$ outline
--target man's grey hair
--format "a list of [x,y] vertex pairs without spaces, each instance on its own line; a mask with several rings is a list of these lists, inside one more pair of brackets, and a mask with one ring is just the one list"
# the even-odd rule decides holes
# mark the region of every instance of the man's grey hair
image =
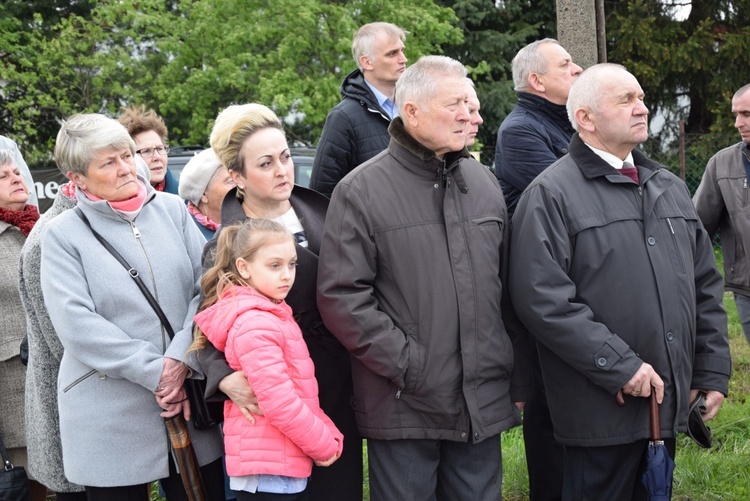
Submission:
[[553,43],[559,45],[558,41],[552,38],[546,38],[531,43],[520,49],[512,61],[512,73],[515,91],[525,91],[529,86],[528,80],[531,73],[544,74],[548,71],[548,62],[545,56],[539,49],[541,45]]
[[407,32],[403,29],[390,23],[382,22],[374,22],[362,26],[353,34],[352,51],[353,57],[360,71],[364,70],[360,60],[363,55],[371,61],[375,60],[375,40],[379,33],[384,33],[394,40],[398,39],[404,42],[406,37]]
[[129,149],[134,156],[136,147],[127,129],[116,120],[100,114],[76,114],[63,121],[56,139],[54,155],[58,168],[64,175],[71,171],[76,172],[85,176],[89,165],[97,154],[103,150],[116,150]]
[[467,71],[463,64],[447,56],[432,55],[422,57],[415,63],[406,69],[395,85],[395,101],[398,106],[400,116],[404,116],[404,104],[410,101],[415,103],[422,108],[427,104],[428,100],[436,94],[438,81],[444,78],[455,77],[463,79],[467,77]]
[[602,74],[610,72],[615,69],[627,72],[627,69],[622,65],[611,63],[600,63],[592,66],[584,71],[577,79],[571,87],[567,103],[567,109],[568,117],[575,130],[579,132],[579,127],[574,115],[578,109],[585,109],[596,114],[600,109],[601,102],[604,92],[605,86],[609,84],[611,80],[607,78],[603,78]]
[[0,149],[0,167],[8,165],[16,166],[15,160],[15,156],[13,151],[8,149]]
[[739,98],[745,94],[749,89],[750,91],[750,84],[746,84],[736,91],[732,98],[732,100],[738,99]]

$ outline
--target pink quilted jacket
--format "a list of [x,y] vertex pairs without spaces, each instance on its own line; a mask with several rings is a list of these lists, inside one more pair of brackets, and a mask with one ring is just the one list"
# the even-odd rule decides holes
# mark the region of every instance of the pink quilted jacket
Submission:
[[224,293],[217,303],[197,314],[194,320],[214,346],[224,352],[230,368],[244,371],[251,386],[257,395],[264,416],[257,416],[255,425],[246,420],[237,405],[227,399],[224,409],[225,418],[224,427],[227,472],[229,476],[260,474],[282,475],[299,478],[309,477],[314,460],[325,460],[342,451],[343,436],[319,406],[317,382],[314,375],[314,366],[301,332],[292,315],[291,308],[284,302],[276,304],[249,287],[233,287]]

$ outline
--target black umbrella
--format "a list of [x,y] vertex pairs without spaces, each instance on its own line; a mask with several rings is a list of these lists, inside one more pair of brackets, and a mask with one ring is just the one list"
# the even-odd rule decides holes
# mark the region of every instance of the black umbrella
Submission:
[[663,440],[661,440],[660,433],[659,405],[656,399],[653,387],[650,398],[650,415],[651,437],[648,445],[647,456],[647,467],[642,480],[649,494],[649,501],[667,501],[671,500],[672,480],[675,465],[667,450]]
[[203,484],[199,466],[190,438],[186,421],[181,413],[173,417],[164,419],[170,441],[172,447],[184,488],[190,501],[206,501],[208,498]]

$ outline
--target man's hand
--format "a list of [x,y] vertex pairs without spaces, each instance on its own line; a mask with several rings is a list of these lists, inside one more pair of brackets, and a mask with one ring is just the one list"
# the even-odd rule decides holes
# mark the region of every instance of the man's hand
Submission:
[[237,371],[221,379],[218,389],[228,396],[240,409],[245,418],[249,421],[254,424],[255,420],[253,414],[261,416],[264,414],[259,407],[257,397],[250,386],[243,371]]
[[624,394],[628,394],[634,397],[650,397],[652,385],[655,391],[657,401],[660,405],[663,401],[664,389],[664,385],[663,381],[650,364],[643,363],[629,381],[623,386],[622,391]]
[[720,392],[712,390],[707,390],[691,389],[690,394],[690,404],[694,401],[697,395],[700,391],[704,391],[706,394],[706,411],[702,416],[703,422],[708,421],[716,416],[720,407],[724,400],[724,395]]

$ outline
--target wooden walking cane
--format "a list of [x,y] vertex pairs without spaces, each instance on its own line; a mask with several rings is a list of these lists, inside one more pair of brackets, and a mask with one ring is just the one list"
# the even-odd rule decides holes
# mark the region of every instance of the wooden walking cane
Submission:
[[190,501],[207,501],[208,499],[202,479],[200,469],[196,455],[191,442],[186,422],[182,414],[173,417],[164,419],[170,441],[185,490]]

